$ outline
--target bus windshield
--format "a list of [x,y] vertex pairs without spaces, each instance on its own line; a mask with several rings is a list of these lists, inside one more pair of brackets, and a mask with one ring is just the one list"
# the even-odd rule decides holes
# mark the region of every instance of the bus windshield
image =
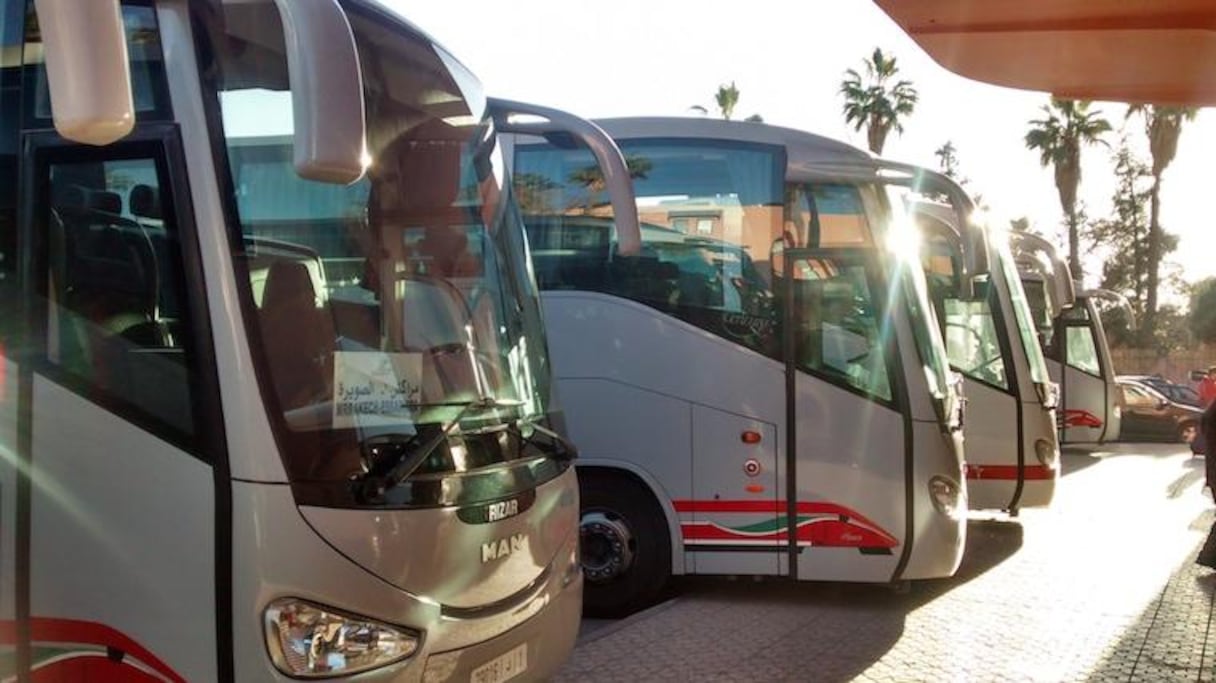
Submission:
[[[462,472],[520,457],[522,432],[505,426],[533,424],[549,411],[549,381],[538,299],[528,268],[526,246],[496,136],[478,83],[454,60],[429,41],[396,28],[368,10],[349,12],[364,75],[368,134],[367,169],[364,179],[345,187],[300,179],[292,166],[292,112],[281,26],[272,2],[227,5],[223,34],[213,41],[219,66],[215,89],[222,116],[227,163],[241,239],[238,277],[249,278],[242,302],[263,385],[272,389],[268,402],[282,433],[284,459],[292,480],[343,482],[389,464],[369,462],[389,450],[419,454],[409,472],[423,475]],[[369,454],[368,443],[401,443]]]
[[1032,381],[1038,384],[1046,384],[1049,380],[1048,372],[1038,336],[1034,318],[1024,290],[1020,276],[1008,243],[1008,238],[1001,235],[993,235],[997,244],[997,254],[1000,261],[1000,276],[1005,279],[1009,291],[1015,320],[1020,338],[1025,351]]

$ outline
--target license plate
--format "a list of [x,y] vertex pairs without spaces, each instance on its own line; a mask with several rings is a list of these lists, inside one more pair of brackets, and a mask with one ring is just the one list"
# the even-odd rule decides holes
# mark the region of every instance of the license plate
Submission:
[[523,674],[527,668],[527,642],[486,663],[479,666],[471,672],[470,683],[503,683]]

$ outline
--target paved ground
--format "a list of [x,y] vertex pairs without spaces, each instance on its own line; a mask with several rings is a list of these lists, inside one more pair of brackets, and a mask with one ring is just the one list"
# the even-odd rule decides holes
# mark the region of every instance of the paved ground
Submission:
[[697,578],[679,583],[674,599],[620,622],[585,621],[581,641],[559,681],[1047,681],[1216,681],[1216,624],[1211,624],[1216,575],[1193,564],[1194,555],[1213,521],[1211,500],[1201,493],[1202,461],[1169,446],[1126,446],[1094,454],[1065,454],[1065,481],[1051,510],[1025,510],[1019,520],[973,517],[969,524],[968,551],[956,577],[917,584],[905,595],[870,586]]

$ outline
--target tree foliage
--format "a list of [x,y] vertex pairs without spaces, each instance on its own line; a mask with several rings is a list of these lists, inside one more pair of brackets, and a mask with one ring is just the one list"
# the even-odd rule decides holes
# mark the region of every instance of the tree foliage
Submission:
[[933,153],[938,159],[940,168],[943,174],[953,179],[959,179],[957,150],[952,141],[948,140]]
[[1198,109],[1193,108],[1150,105],[1133,105],[1128,108],[1127,116],[1141,115],[1149,142],[1152,159],[1151,173],[1153,181],[1149,195],[1149,226],[1146,243],[1146,256],[1149,266],[1145,287],[1144,334],[1152,336],[1157,323],[1157,313],[1161,276],[1159,265],[1165,254],[1169,253],[1170,236],[1165,232],[1160,223],[1160,190],[1163,174],[1176,155],[1183,124],[1195,118]]
[[[740,92],[733,80],[729,85],[725,84],[720,85],[714,96],[715,101],[720,115],[724,120],[731,120],[740,98]],[[757,112],[743,119],[748,122],[764,122],[763,116]],[[708,109],[702,105],[693,105],[688,108],[703,115],[708,115]]]
[[1091,222],[1086,232],[1089,239],[1108,248],[1109,254],[1104,263],[1101,278],[1102,287],[1122,294],[1131,302],[1138,315],[1142,315],[1148,266],[1145,246],[1148,230],[1146,207],[1151,179],[1149,168],[1145,162],[1134,155],[1124,140],[1114,154],[1116,186],[1112,199],[1112,214],[1108,217]]
[[1069,263],[1075,279],[1079,282],[1084,278],[1079,253],[1079,234],[1081,222],[1077,202],[1077,193],[1081,178],[1081,149],[1087,145],[1105,144],[1101,137],[1111,130],[1111,124],[1097,111],[1090,111],[1091,102],[1080,100],[1064,100],[1052,98],[1049,105],[1043,107],[1044,118],[1032,120],[1024,141],[1027,148],[1039,151],[1042,166],[1053,166],[1055,183],[1068,230],[1069,248]]
[[1216,343],[1216,278],[1210,277],[1195,284],[1190,295],[1188,323],[1188,327],[1197,340],[1211,344]]
[[868,147],[872,153],[881,154],[890,131],[903,132],[902,120],[913,112],[919,96],[911,81],[905,80],[896,80],[898,69],[895,57],[889,57],[876,47],[872,56],[863,62],[865,78],[856,69],[847,69],[839,90],[845,101],[843,107],[846,123],[854,125],[854,129],[860,131],[863,126],[867,129]]
[[1150,221],[1147,210],[1153,182],[1150,165],[1134,155],[1124,139],[1114,154],[1116,187],[1112,200],[1112,213],[1109,217],[1091,222],[1086,232],[1090,240],[1107,248],[1108,254],[1103,265],[1101,286],[1124,295],[1129,300],[1139,324],[1139,330],[1133,333],[1120,313],[1113,313],[1106,321],[1106,331],[1112,343],[1117,345],[1149,347],[1165,350],[1170,344],[1169,339],[1186,326],[1175,319],[1182,314],[1174,310],[1168,323],[1161,322],[1165,306],[1158,311],[1158,324],[1153,329],[1145,325],[1149,303],[1148,288],[1154,264],[1159,273],[1166,274],[1165,283],[1181,292],[1185,286],[1176,272],[1177,266],[1163,259],[1178,248],[1178,237],[1163,231],[1159,258],[1155,261],[1148,248]]
[[730,120],[737,105],[739,100],[740,93],[733,80],[729,85],[724,84],[720,85],[715,95],[715,100],[723,119]]
[[[579,204],[583,205],[585,211],[589,212],[598,204],[605,203],[597,200],[600,194],[604,192],[606,185],[602,170],[598,164],[593,164],[573,170],[569,173],[567,180],[569,184],[582,186],[586,194],[581,202],[576,202],[569,208],[574,208]],[[635,180],[647,178],[649,173],[653,168],[653,162],[650,158],[639,155],[626,155],[625,160],[627,169],[631,178]]]

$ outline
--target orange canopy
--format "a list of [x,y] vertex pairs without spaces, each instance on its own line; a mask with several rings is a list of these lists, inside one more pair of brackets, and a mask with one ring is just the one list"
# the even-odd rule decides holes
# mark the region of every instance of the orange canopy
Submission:
[[1216,0],[875,0],[929,55],[946,68],[966,77],[999,85],[1050,92],[1060,97],[1203,106],[1216,104]]

